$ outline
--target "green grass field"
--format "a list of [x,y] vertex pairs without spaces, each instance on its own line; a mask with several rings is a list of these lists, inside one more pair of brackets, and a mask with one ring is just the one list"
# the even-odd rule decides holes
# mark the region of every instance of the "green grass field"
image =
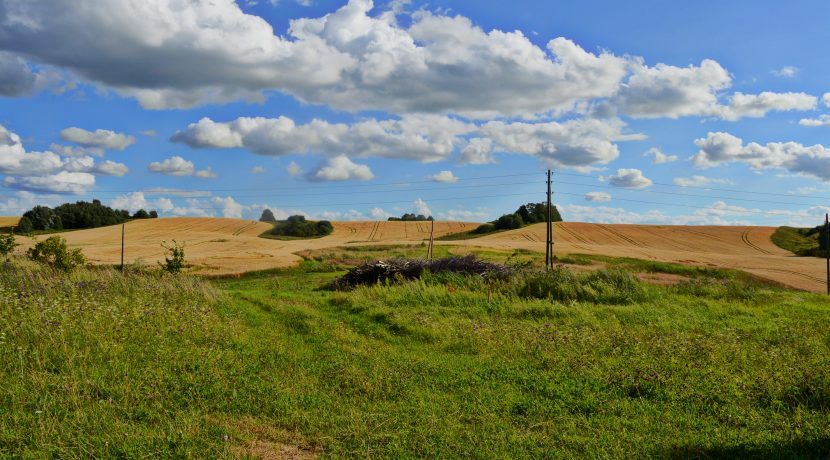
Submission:
[[[827,458],[830,454],[830,301],[824,296],[781,289],[739,273],[622,259],[572,256],[568,263],[603,264],[605,272],[549,275],[535,274],[497,282],[453,275],[432,275],[417,281],[338,292],[325,288],[342,270],[344,261],[413,254],[422,248],[349,248],[310,255],[299,267],[213,281],[129,271],[125,276],[111,269],[88,269],[62,276],[19,259],[0,268],[0,457],[234,457],[291,451],[300,455],[329,457],[624,458]],[[520,266],[538,265],[538,254],[490,252],[481,257]],[[667,273],[682,277],[677,285],[646,284],[635,277],[639,273]]]
[[801,256],[825,257],[827,253],[819,248],[819,233],[816,229],[798,228],[784,226],[776,229],[771,238],[773,243],[782,248]]

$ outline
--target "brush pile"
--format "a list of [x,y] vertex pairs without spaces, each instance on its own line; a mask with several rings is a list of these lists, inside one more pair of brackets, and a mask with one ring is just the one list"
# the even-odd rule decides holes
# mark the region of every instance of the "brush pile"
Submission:
[[393,259],[368,263],[355,267],[346,274],[333,282],[336,289],[348,289],[363,285],[368,285],[401,279],[406,280],[419,279],[426,270],[433,273],[449,272],[470,275],[476,275],[484,277],[501,276],[509,274],[509,269],[502,265],[483,261],[478,259],[473,255],[466,255],[431,260],[419,259]]

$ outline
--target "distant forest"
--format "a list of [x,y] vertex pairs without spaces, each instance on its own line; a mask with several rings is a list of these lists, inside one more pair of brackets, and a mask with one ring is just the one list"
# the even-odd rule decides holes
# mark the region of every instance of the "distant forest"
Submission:
[[147,211],[142,209],[131,215],[128,210],[116,210],[104,205],[98,199],[91,202],[79,201],[75,203],[66,203],[51,209],[46,206],[36,206],[24,214],[17,226],[18,233],[28,233],[34,231],[45,231],[94,228],[123,223],[132,219],[158,218],[157,211]]
[[389,217],[387,221],[432,221],[434,217],[430,216],[426,216],[422,214],[416,215],[412,213],[406,213],[399,217]]

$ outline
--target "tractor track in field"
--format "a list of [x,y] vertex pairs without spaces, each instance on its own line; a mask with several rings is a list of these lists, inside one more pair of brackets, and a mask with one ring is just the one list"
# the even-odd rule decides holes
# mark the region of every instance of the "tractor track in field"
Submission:
[[772,254],[771,252],[764,249],[758,246],[752,242],[749,238],[749,234],[752,229],[746,229],[741,235],[742,242],[746,245],[762,253],[767,254]]

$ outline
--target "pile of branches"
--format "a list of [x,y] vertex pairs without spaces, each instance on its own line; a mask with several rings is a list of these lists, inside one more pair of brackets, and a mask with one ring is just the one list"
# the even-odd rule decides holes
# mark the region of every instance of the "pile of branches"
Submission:
[[339,289],[348,289],[363,285],[369,285],[401,279],[406,280],[419,279],[425,271],[433,273],[448,272],[486,277],[501,276],[509,274],[509,269],[505,266],[480,260],[473,255],[466,255],[431,260],[419,259],[393,259],[368,263],[355,267],[346,274],[334,281],[334,288]]

